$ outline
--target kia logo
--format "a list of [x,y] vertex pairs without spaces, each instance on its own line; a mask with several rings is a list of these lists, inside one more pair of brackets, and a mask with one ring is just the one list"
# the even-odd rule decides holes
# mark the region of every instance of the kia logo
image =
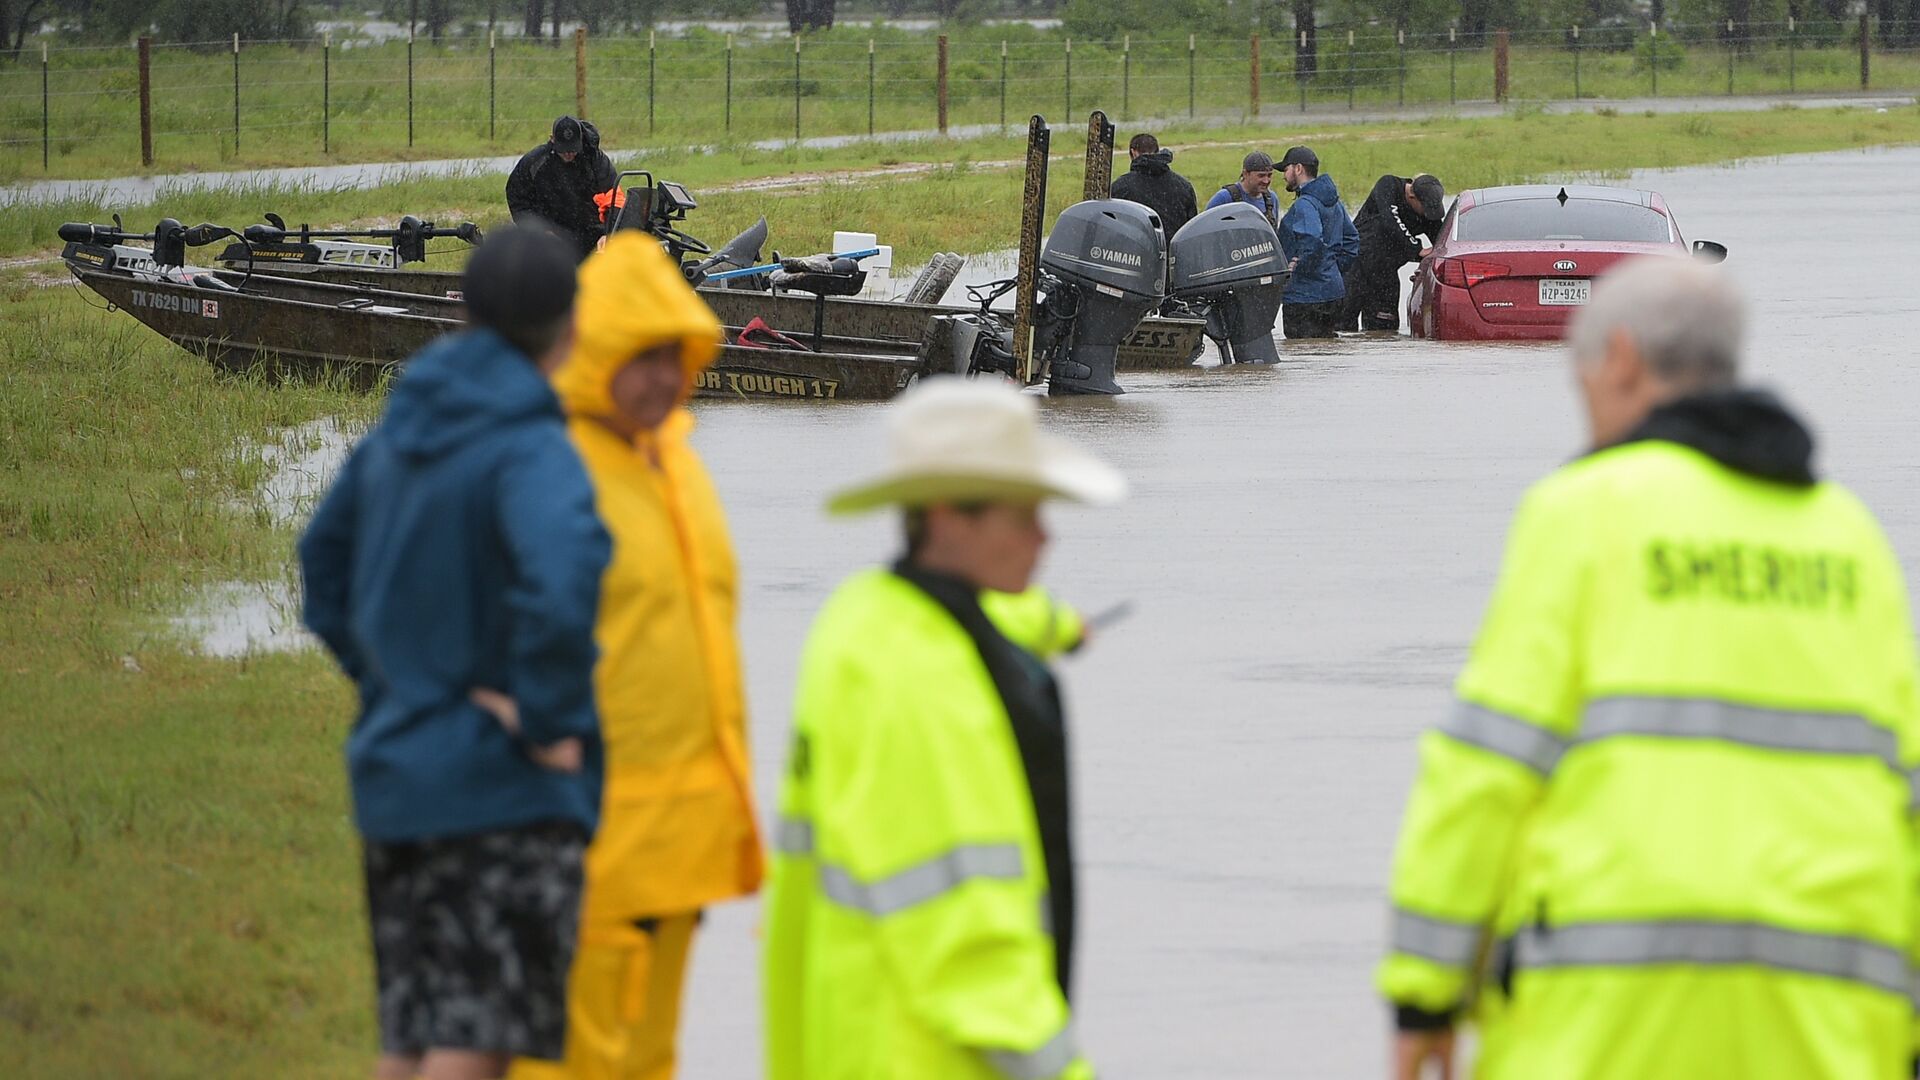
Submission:
[[1553,264],[1553,269],[1557,271],[1571,271],[1577,269],[1577,263],[1572,260],[1559,260]]

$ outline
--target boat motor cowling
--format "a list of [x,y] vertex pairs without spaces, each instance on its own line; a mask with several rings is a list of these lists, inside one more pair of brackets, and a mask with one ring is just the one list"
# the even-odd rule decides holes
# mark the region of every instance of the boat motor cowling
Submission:
[[1081,202],[1065,210],[1056,222],[1039,263],[1049,281],[1037,324],[1053,319],[1066,333],[1049,354],[1050,390],[1056,393],[1117,394],[1123,392],[1114,378],[1117,349],[1165,296],[1167,252],[1158,216],[1141,204],[1122,200],[1104,199]]
[[1209,309],[1208,334],[1224,342],[1223,359],[1267,363],[1279,362],[1279,355],[1272,334],[1289,274],[1274,228],[1256,208],[1238,202],[1207,210],[1184,225],[1170,241],[1171,271],[1169,293],[1177,299],[1199,302]]

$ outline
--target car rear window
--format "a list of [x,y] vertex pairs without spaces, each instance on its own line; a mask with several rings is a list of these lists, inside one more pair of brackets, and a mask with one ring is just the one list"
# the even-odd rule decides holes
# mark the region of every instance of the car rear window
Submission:
[[1646,206],[1612,201],[1570,199],[1563,205],[1556,197],[1505,201],[1481,204],[1460,215],[1454,237],[1460,241],[1491,242],[1550,240],[1629,242],[1666,242],[1670,240],[1669,223],[1664,216]]

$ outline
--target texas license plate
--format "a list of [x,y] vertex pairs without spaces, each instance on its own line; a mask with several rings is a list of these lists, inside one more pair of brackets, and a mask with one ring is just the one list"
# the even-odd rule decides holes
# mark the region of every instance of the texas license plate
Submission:
[[1575,306],[1588,304],[1589,300],[1591,283],[1589,279],[1541,279],[1539,283],[1539,303],[1544,306]]

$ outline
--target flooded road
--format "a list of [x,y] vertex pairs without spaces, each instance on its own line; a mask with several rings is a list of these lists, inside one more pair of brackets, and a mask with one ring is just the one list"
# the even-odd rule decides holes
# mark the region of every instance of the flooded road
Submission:
[[[1278,369],[1131,376],[1126,398],[1048,402],[1047,425],[1094,445],[1131,475],[1135,498],[1114,511],[1056,511],[1045,581],[1087,610],[1131,599],[1135,614],[1062,668],[1073,718],[1083,904],[1077,1003],[1082,1038],[1105,1077],[1368,1077],[1382,1075],[1386,1016],[1369,983],[1385,932],[1383,884],[1420,730],[1440,717],[1496,569],[1505,524],[1524,487],[1581,449],[1580,415],[1558,347],[1429,346],[1401,338],[1288,347]],[[1751,370],[1802,409],[1822,441],[1818,462],[1877,509],[1913,573],[1920,568],[1920,436],[1911,417],[1920,382],[1912,331],[1920,311],[1910,253],[1920,249],[1920,222],[1895,197],[1920,167],[1920,151],[1909,148],[1640,175],[1637,183],[1662,191],[1688,237],[1720,240],[1733,250],[1727,266],[1755,299]],[[769,811],[783,758],[796,661],[808,622],[836,580],[896,552],[891,521],[828,522],[818,511],[824,495],[878,452],[877,407],[819,408],[703,406],[698,441],[728,503],[743,570],[743,624],[762,806]],[[756,1076],[759,1060],[756,907],[740,903],[715,911],[699,947],[684,1024],[685,1076]],[[1351,189],[1370,183],[1327,165]]]

